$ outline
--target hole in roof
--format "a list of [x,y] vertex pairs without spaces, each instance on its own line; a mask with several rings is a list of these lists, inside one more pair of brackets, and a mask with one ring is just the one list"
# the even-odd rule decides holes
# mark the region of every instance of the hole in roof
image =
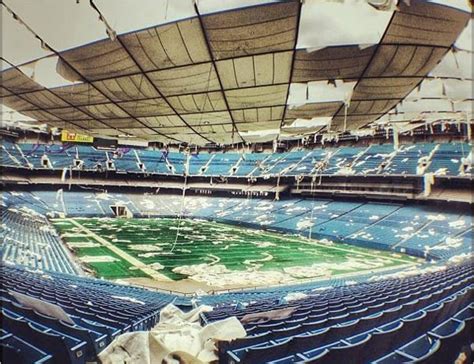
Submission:
[[18,128],[24,130],[43,131],[47,132],[47,128],[46,124],[39,124],[37,120],[22,114],[15,110],[8,107],[9,106],[2,105],[0,109],[0,128]]
[[455,43],[455,47],[472,52],[474,50],[473,37],[472,39],[473,27],[473,21],[471,20],[470,19],[466,26],[459,36]]
[[467,51],[449,51],[445,56],[439,64],[430,72],[430,76],[439,77],[449,77],[467,79],[473,79],[472,66],[472,53]]
[[[18,21],[14,20],[12,15],[2,6],[1,11],[2,32],[9,35],[2,37],[2,57],[14,65],[17,65],[25,63],[34,59],[44,57],[52,53],[42,48],[41,47],[41,43],[22,25]],[[2,62],[2,70],[12,67],[7,62]]]
[[[98,19],[98,15],[89,4],[89,1],[82,1],[78,2],[74,1],[48,0],[36,1],[32,0],[26,1],[18,1],[6,0],[7,5],[21,17],[23,21],[45,40],[52,47],[58,51],[76,47],[81,45],[102,39],[107,37],[104,24]],[[29,61],[38,57],[31,57],[24,61]]]
[[78,79],[77,75],[63,67],[64,66],[58,64],[58,56],[50,56],[24,65],[19,67],[21,71],[36,82],[44,87],[49,88],[71,85],[81,83]]
[[341,80],[336,80],[332,81],[326,80],[328,81],[316,81],[307,83],[294,83],[290,84],[290,91],[287,104],[291,105],[290,108],[297,107],[309,103],[334,102],[340,101],[345,102],[351,101],[350,100],[353,90],[357,82],[355,81],[345,82]]
[[[379,42],[387,27],[394,11],[386,11],[378,10],[364,1],[353,0],[342,2],[338,2],[327,0],[308,0],[303,3],[297,48],[303,48],[315,50],[329,46],[350,45],[360,45],[375,44]],[[361,26],[361,19],[363,19],[363,26]]]

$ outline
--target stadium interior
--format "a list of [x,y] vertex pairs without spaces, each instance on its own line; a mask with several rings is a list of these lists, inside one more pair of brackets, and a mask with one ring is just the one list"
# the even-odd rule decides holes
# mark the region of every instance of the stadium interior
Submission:
[[96,0],[2,0],[2,22],[0,160],[2,189],[1,226],[1,363],[105,364],[296,363],[397,363],[468,364],[474,361],[473,170],[472,139],[473,73],[472,0],[144,0],[128,1]]

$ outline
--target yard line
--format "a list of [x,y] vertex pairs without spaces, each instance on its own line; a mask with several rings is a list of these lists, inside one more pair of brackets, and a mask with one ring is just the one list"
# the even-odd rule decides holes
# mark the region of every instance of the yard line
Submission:
[[116,254],[129,263],[149,276],[159,281],[166,281],[171,282],[173,280],[166,276],[155,271],[154,269],[150,268],[140,261],[122,250],[105,239],[101,237],[85,227],[77,221],[73,219],[65,219],[73,224],[87,234]]

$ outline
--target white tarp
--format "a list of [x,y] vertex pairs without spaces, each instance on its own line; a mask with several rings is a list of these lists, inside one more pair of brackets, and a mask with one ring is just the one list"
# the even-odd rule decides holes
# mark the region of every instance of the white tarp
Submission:
[[142,331],[122,334],[118,337],[103,351],[98,355],[103,364],[130,363],[138,364],[161,363],[175,364],[182,363],[209,363],[218,359],[215,352],[217,341],[228,341],[245,337],[246,333],[241,323],[234,317],[214,322],[202,327],[199,322],[199,314],[213,309],[208,306],[200,306],[186,314],[171,303],[161,310],[159,323],[150,331]]
[[8,291],[21,305],[32,309],[40,313],[57,319],[71,324],[75,324],[74,323],[67,313],[60,306],[29,296],[13,291]]
[[273,140],[277,138],[281,130],[277,129],[266,129],[268,130],[250,131],[245,132],[239,131],[239,133],[245,141],[250,142],[260,142]]
[[406,98],[411,100],[415,99],[426,98],[443,98],[443,80],[439,79],[424,79],[422,83],[409,94]]
[[293,128],[306,128],[319,127],[326,126],[331,122],[332,118],[333,117],[314,117],[316,118],[308,119],[295,119],[291,125],[286,127],[284,128],[289,130],[290,131],[292,127]]
[[473,94],[472,81],[466,81],[454,79],[447,79],[443,82],[446,92],[446,96],[451,99],[455,100],[459,100],[459,101],[473,98]]
[[351,98],[353,90],[357,82],[355,81],[345,82],[342,80],[336,80],[333,82],[326,80],[321,81],[315,81],[307,83],[290,83],[290,91],[287,103],[292,108],[304,105],[310,103],[336,102],[338,101],[349,102]]
[[444,99],[420,99],[422,100],[410,101],[408,100],[401,103],[397,106],[397,112],[426,112],[424,111],[431,112],[443,111],[441,112],[449,112],[453,109],[451,101]]
[[[28,0],[17,1],[11,0],[5,0],[6,4],[16,13],[40,36],[52,47],[58,51],[63,51],[107,38],[106,27],[104,23],[100,21],[97,12],[89,5],[89,0],[85,1],[43,0],[42,1]],[[194,1],[151,0],[119,1],[93,0],[95,4],[113,30],[118,34],[122,34],[196,16]],[[8,60],[17,65],[45,56],[52,53],[41,49],[39,41],[9,15],[4,13],[5,9],[2,6],[2,27],[4,32],[9,37],[4,37],[2,46],[3,54]],[[235,0],[223,2],[218,0],[199,0],[198,6],[202,14],[274,2],[258,0]]]

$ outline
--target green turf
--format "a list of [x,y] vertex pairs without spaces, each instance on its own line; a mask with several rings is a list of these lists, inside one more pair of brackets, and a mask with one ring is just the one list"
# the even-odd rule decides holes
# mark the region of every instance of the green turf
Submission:
[[78,257],[91,256],[95,256],[104,255],[111,256],[119,260],[118,261],[112,262],[91,262],[87,263],[88,266],[98,273],[99,276],[110,279],[122,278],[137,277],[146,277],[146,274],[139,270],[133,269],[131,264],[125,261],[105,247],[100,247],[98,248],[84,248],[78,249],[77,253]]
[[[81,225],[147,265],[158,262],[165,267],[158,272],[176,280],[184,278],[181,274],[172,271],[175,267],[216,262],[225,265],[229,270],[242,271],[252,269],[281,271],[284,267],[305,267],[320,263],[331,263],[331,275],[363,271],[363,268],[339,269],[341,265],[350,260],[369,262],[380,258],[384,268],[417,261],[418,259],[405,255],[395,257],[391,252],[366,249],[344,244],[336,244],[329,246],[308,244],[308,240],[299,237],[247,229],[219,223],[184,219],[180,221],[180,232],[175,245],[178,220],[169,218],[155,219],[117,219],[84,218],[76,219]],[[129,263],[120,258],[104,246],[89,248],[75,248],[78,256],[106,255],[116,257],[121,260],[116,262],[100,263],[87,263],[99,276],[109,278],[143,277],[147,275],[141,271],[131,267]],[[78,228],[67,220],[57,219],[52,222],[61,234],[79,232]],[[139,256],[149,252],[131,249],[139,244],[152,245],[161,249],[156,255],[149,257]],[[66,242],[98,242],[91,236],[64,236]],[[377,257],[364,255],[371,254]],[[372,269],[368,266],[365,270]]]

